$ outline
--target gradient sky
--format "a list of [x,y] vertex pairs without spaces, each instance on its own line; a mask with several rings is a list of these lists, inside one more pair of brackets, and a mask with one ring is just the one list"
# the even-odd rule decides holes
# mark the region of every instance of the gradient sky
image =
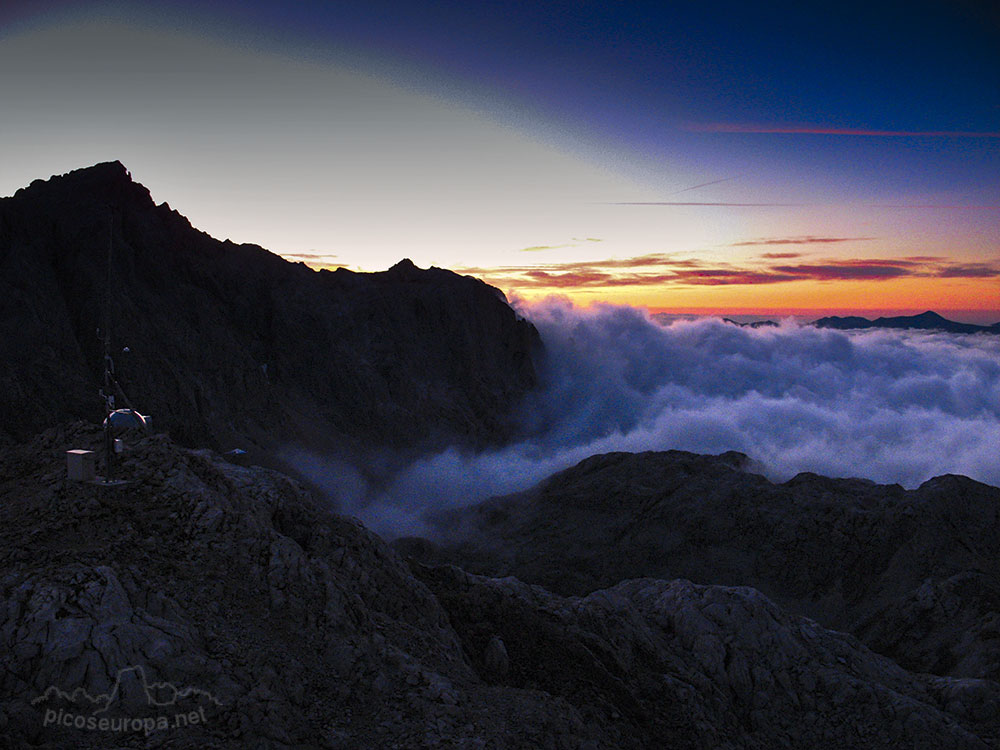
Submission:
[[71,3],[43,1],[0,5],[0,194],[7,195],[36,179],[102,161],[120,159],[151,192],[216,237],[255,243],[309,265],[381,270],[403,257],[475,274],[523,298],[560,292],[580,302],[628,302],[658,309],[780,312],[821,310],[966,311],[953,318],[1000,321],[1000,11],[972,0],[896,3],[665,3],[366,3],[188,2]]

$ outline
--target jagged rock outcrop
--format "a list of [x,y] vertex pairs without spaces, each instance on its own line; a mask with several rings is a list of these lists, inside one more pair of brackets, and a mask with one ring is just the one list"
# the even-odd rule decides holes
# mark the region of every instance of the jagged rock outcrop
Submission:
[[760,328],[777,327],[781,324],[771,320],[764,320],[748,322],[739,322],[729,318],[723,317],[723,322],[743,328],[743,327],[747,327],[755,329]]
[[563,594],[585,594],[634,577],[685,578],[701,584],[746,585],[759,589],[788,610],[814,618],[827,627],[853,633],[872,648],[917,671],[960,677],[1000,677],[1000,490],[960,476],[942,476],[911,491],[857,479],[832,479],[805,473],[779,485],[751,471],[752,463],[739,452],[708,456],[672,451],[594,456],[524,492],[439,516],[444,542],[399,539],[396,548],[423,561],[454,563],[487,575],[512,575]]
[[[105,702],[119,676],[140,666],[144,683],[198,689],[182,706],[203,708],[206,723],[145,738],[142,731],[119,735],[122,747],[314,747],[347,748],[443,746],[464,736],[482,736],[497,748],[508,727],[526,719],[557,734],[569,726],[564,705],[550,697],[517,692],[497,698],[469,666],[443,608],[389,547],[355,521],[323,512],[299,484],[273,471],[229,464],[211,452],[180,449],[162,435],[143,439],[127,453],[121,471],[135,483],[115,489],[65,481],[61,449],[100,442],[98,432],[83,426],[48,432],[28,446],[4,452],[0,470],[0,648],[6,656],[0,679],[0,726],[8,747],[108,747],[109,734],[44,725],[46,707],[80,713],[84,693]],[[116,710],[132,718],[137,689],[129,702],[114,701]],[[50,687],[82,700],[67,702]],[[173,717],[173,708],[151,713]]]
[[488,632],[498,631],[510,650],[510,672],[499,684],[541,690],[561,697],[606,723],[612,747],[753,748],[798,747],[988,747],[989,739],[966,727],[996,727],[1000,705],[1000,684],[983,680],[951,680],[907,673],[890,660],[873,654],[850,636],[826,630],[811,620],[786,614],[755,589],[692,585],[689,581],[631,580],[583,597],[560,597],[512,578],[494,579],[474,576],[452,567],[418,569],[417,574],[441,600],[469,653],[474,654]]
[[453,440],[475,446],[500,440],[510,433],[507,415],[536,379],[532,357],[540,342],[534,327],[514,314],[499,291],[477,280],[434,268],[422,271],[406,260],[383,273],[317,272],[253,246],[218,241],[201,232],[165,203],[156,206],[145,187],[132,181],[124,166],[114,161],[35,183],[0,201],[0,338],[5,346],[0,372],[0,433],[22,440],[68,418],[100,421],[103,344],[96,331],[104,326],[108,242],[113,239],[112,335],[120,379],[137,409],[154,415],[156,425],[187,444],[228,447],[290,440],[307,445],[380,445],[413,450]]
[[[390,547],[357,523],[323,510],[301,485],[273,471],[230,464],[212,452],[180,448],[161,435],[130,442],[120,472],[133,482],[117,489],[66,481],[62,450],[98,443],[96,429],[81,424],[55,430],[0,454],[0,686],[0,747],[343,748],[636,748],[995,747],[1000,736],[1000,686],[993,682],[912,674],[849,637],[791,615],[752,589],[697,586],[685,581],[632,580],[582,597],[563,597],[513,579],[486,579],[449,566],[406,565]],[[116,719],[194,715],[205,719],[194,724],[118,731],[45,725],[46,710]]]

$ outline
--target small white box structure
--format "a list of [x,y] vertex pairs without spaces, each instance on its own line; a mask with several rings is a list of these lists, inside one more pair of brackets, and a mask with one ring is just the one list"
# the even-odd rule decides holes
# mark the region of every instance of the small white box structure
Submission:
[[67,451],[67,464],[68,478],[73,481],[79,481],[83,482],[96,480],[96,455],[94,451],[77,449]]

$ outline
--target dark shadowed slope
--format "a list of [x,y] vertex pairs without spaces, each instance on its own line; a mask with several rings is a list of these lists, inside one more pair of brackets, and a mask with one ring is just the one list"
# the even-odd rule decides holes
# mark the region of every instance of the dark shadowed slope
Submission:
[[584,594],[635,577],[686,578],[696,583],[754,586],[787,609],[814,618],[827,627],[852,632],[872,647],[911,669],[950,675],[1000,679],[1000,489],[952,475],[932,479],[913,491],[856,479],[832,479],[804,473],[781,485],[748,471],[748,460],[739,452],[706,457],[672,450],[664,453],[615,453],[591,457],[526,492],[444,515],[441,527],[452,535],[442,548],[415,540],[399,540],[398,548],[421,559],[457,563],[476,573],[514,576],[564,594]]
[[[1000,685],[986,680],[958,680],[911,673],[846,636],[785,612],[754,589],[696,585],[683,581],[632,580],[582,598],[561,596],[516,580],[479,577],[451,567],[407,567],[391,548],[354,521],[325,512],[295,482],[273,471],[229,465],[212,452],[184,450],[160,435],[132,443],[121,468],[136,484],[116,491],[65,481],[62,450],[101,441],[96,427],[56,429],[0,455],[0,748],[121,748],[232,749],[511,748],[732,748],[996,748],[1000,718]],[[202,691],[178,700],[180,710],[204,709],[205,723],[153,732],[106,733],[44,725],[45,710],[90,713],[94,698],[110,694],[117,681],[122,687],[107,704],[110,717],[163,716],[143,688],[155,682]]]
[[195,444],[262,443],[287,439],[409,446],[432,445],[451,438],[477,445],[501,440],[509,432],[505,419],[512,405],[536,382],[531,355],[540,342],[532,325],[518,318],[499,291],[475,279],[439,269],[419,270],[406,260],[384,273],[316,272],[253,246],[220,242],[197,230],[165,204],[155,205],[146,188],[133,182],[123,165],[114,161],[35,183],[0,202],[0,331],[5,355],[0,370],[0,430],[21,439],[67,418],[100,419],[99,382],[102,346],[96,330],[103,324],[109,215],[113,216],[113,334],[116,352],[128,345],[132,353],[116,355],[121,380],[136,407],[184,442]]

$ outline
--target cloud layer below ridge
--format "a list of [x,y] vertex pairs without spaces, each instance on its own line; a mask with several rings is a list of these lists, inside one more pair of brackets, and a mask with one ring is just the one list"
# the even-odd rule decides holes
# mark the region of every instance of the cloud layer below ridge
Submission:
[[461,505],[529,487],[546,476],[595,453],[679,449],[711,454],[734,449],[748,454],[772,480],[785,480],[804,470],[834,477],[854,476],[912,487],[939,474],[955,473],[1000,486],[996,446],[1000,444],[1000,337],[882,330],[847,332],[785,322],[778,328],[743,328],[710,318],[662,325],[637,308],[604,305],[583,309],[552,299],[520,308],[537,325],[547,348],[542,387],[523,407],[526,439],[502,449],[471,456],[452,449],[415,462],[396,475],[387,490],[373,491],[350,467],[333,467],[312,459],[302,469],[329,487],[345,511],[353,512],[378,531],[392,535],[426,531],[418,519],[424,509]]

